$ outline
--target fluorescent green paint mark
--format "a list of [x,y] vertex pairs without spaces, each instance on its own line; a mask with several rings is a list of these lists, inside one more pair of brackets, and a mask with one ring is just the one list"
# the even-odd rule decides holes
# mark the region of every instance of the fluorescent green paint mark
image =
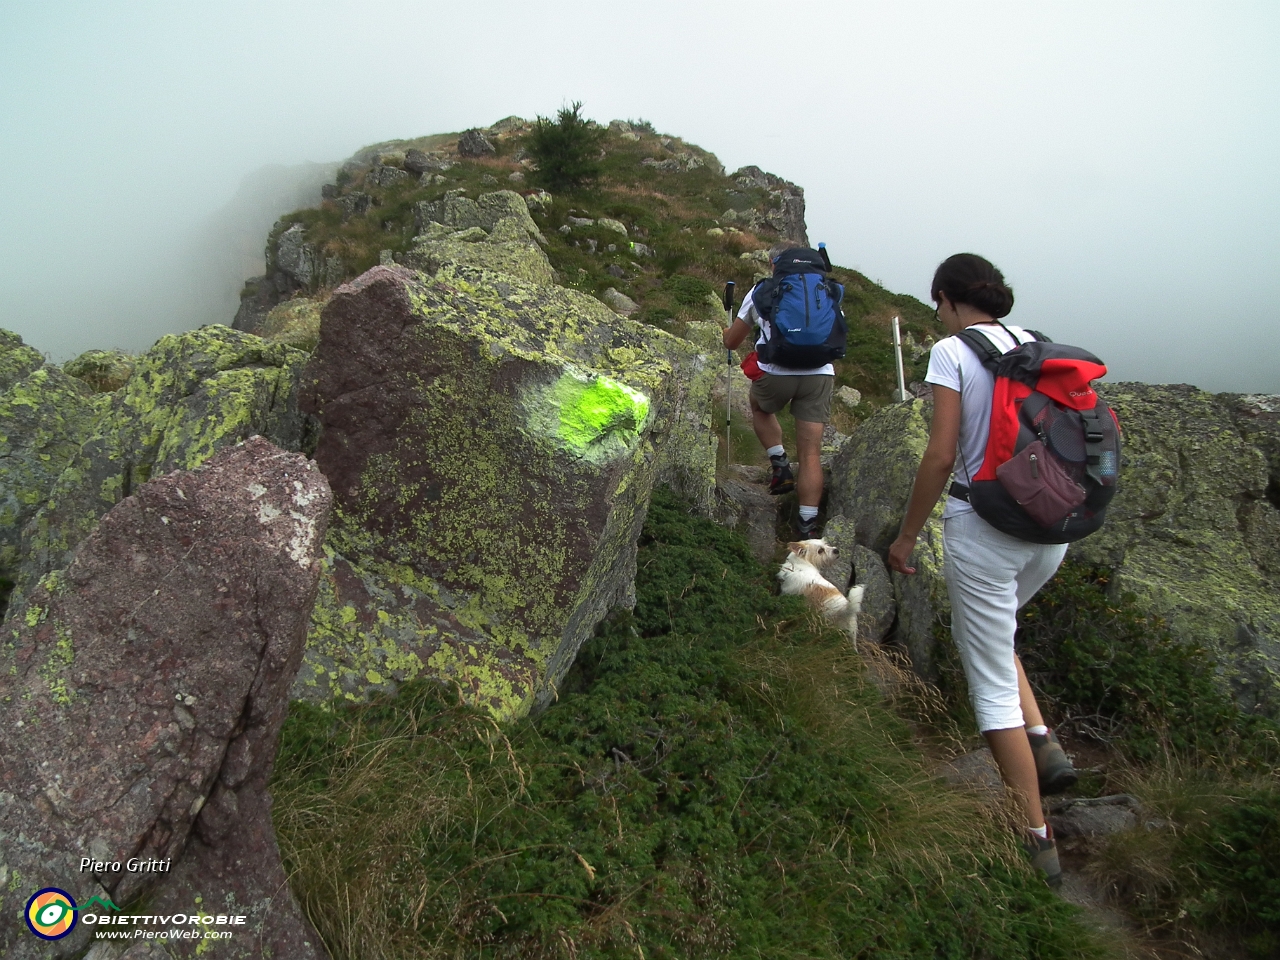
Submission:
[[529,403],[532,424],[542,433],[551,435],[574,456],[596,464],[616,459],[635,444],[648,421],[651,409],[650,398],[642,392],[607,376],[589,376],[571,371],[563,374],[558,380]]

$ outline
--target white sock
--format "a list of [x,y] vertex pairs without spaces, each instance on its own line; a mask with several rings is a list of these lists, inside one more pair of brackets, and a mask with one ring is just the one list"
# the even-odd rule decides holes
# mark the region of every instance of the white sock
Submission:
[[809,506],[801,505],[799,508],[799,516],[802,521],[806,521],[814,519],[817,515],[819,511],[819,506]]
[[1039,827],[1029,827],[1028,830],[1041,839],[1048,839],[1048,825],[1046,824]]
[[766,453],[769,457],[779,457],[785,454],[785,447],[781,443],[767,448]]
[[1026,728],[1027,733],[1032,735],[1041,736],[1047,735],[1048,731],[1048,727],[1044,725],[1038,725],[1034,726],[1030,726]]

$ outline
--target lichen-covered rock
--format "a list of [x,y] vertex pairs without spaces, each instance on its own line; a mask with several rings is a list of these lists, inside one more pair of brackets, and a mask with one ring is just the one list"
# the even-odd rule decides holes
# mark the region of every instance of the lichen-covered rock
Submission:
[[[1243,706],[1273,712],[1280,710],[1280,598],[1275,571],[1280,564],[1280,513],[1267,492],[1280,487],[1264,453],[1273,436],[1265,403],[1237,397],[1215,396],[1186,385],[1104,384],[1099,391],[1117,412],[1123,429],[1123,456],[1119,486],[1102,530],[1070,546],[1068,556],[1112,570],[1109,589],[1116,595],[1132,591],[1142,609],[1164,619],[1176,636],[1210,645],[1218,657],[1224,672]],[[895,536],[927,438],[926,401],[918,400],[884,409],[858,427],[833,462],[829,513],[842,513],[854,520],[857,541],[882,555]],[[935,511],[913,556],[919,572],[913,577],[893,576],[898,621],[894,636],[906,645],[918,670],[928,676],[934,624],[946,621],[947,603],[942,570],[941,524]]]
[[272,308],[266,316],[258,334],[265,340],[310,352],[318,342],[321,311],[326,300],[296,297]]
[[[931,405],[919,399],[882,409],[858,426],[833,458],[831,469],[832,479],[827,510],[832,515],[841,514],[853,523],[855,541],[882,557],[896,537],[920,460],[927,445]],[[911,576],[891,573],[897,624],[891,638],[908,650],[914,669],[927,679],[934,676],[935,627],[950,616],[943,569],[941,500],[925,525],[911,558],[918,572]]]
[[635,544],[653,483],[661,478],[708,504],[714,477],[714,445],[706,402],[710,373],[703,357],[683,341],[618,317],[586,294],[455,264],[429,276],[398,267],[377,267],[337,291],[324,312],[321,335],[301,402],[324,426],[316,460],[333,483],[337,505],[327,584],[323,587],[298,696],[360,695],[420,673],[453,680],[469,698],[507,717],[550,700],[582,641],[611,607],[628,603],[633,589]]
[[602,296],[602,301],[617,313],[624,316],[630,316],[639,310],[639,305],[630,298],[613,287],[609,287]]
[[419,202],[415,208],[415,231],[420,234],[432,223],[439,223],[455,231],[476,227],[491,233],[501,220],[514,219],[517,235],[511,239],[532,239],[545,244],[544,238],[529,212],[529,204],[519,194],[509,190],[495,191],[483,194],[475,201],[467,197],[464,190],[450,190],[440,200]]
[[1117,493],[1108,510],[1107,524],[1097,533],[1071,546],[1068,556],[1113,569],[1110,589],[1117,594],[1131,590],[1145,608],[1162,616],[1177,635],[1209,644],[1219,656],[1225,673],[1245,706],[1280,710],[1280,588],[1267,569],[1274,562],[1275,506],[1266,499],[1271,476],[1262,450],[1242,434],[1232,398],[1218,397],[1187,385],[1106,384],[1099,392],[1117,412],[1123,431],[1122,469]]
[[[10,880],[0,891],[0,953],[11,959],[82,953],[93,927],[84,925],[53,945],[29,935],[21,918],[26,897],[41,887],[57,886],[81,902],[104,895],[124,909],[146,897],[147,912],[234,913],[250,916],[240,938],[200,946],[210,957],[321,956],[304,944],[318,942],[291,898],[272,832],[267,786],[294,676],[301,660],[330,504],[329,485],[312,463],[257,438],[218,454],[199,470],[175,472],[143,485],[106,515],[66,569],[50,574],[12,610],[0,631],[0,727],[6,734],[0,757],[0,872]],[[129,858],[166,864],[165,871],[129,871]],[[84,856],[104,865],[81,869]]]
[[84,382],[96,393],[108,393],[120,388],[131,376],[135,366],[135,357],[120,350],[89,350],[62,365],[62,372]]
[[37,513],[23,531],[16,594],[30,589],[44,574],[64,566],[67,553],[91,531],[101,516],[152,476],[197,466],[218,450],[258,433],[287,449],[301,450],[308,442],[306,419],[296,409],[296,378],[307,357],[305,353],[215,324],[189,333],[162,337],[148,353],[138,358],[134,373],[125,386],[104,398],[106,405],[91,432],[48,490]]
[[16,383],[44,365],[44,357],[39,351],[25,344],[19,335],[7,330],[0,329],[0,390],[8,390]]
[[469,265],[536,284],[555,283],[555,272],[539,244],[545,242],[523,198],[511,191],[497,191],[481,195],[477,202],[457,189],[436,202],[419,202],[415,214],[417,234],[414,248],[402,258],[407,265],[433,274],[446,265]]
[[9,587],[17,577],[21,554],[21,532],[46,500],[57,479],[74,458],[99,417],[104,403],[82,382],[45,363],[40,353],[24,345],[17,335],[0,330],[0,610],[7,600]]

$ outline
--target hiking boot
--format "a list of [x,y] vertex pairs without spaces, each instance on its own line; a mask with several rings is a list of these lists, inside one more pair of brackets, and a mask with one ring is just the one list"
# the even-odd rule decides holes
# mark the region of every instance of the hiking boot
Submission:
[[1027,734],[1033,754],[1038,775],[1040,794],[1046,795],[1064,792],[1073,786],[1078,780],[1078,773],[1064,751],[1051,728],[1045,735]]
[[1026,846],[1026,850],[1032,861],[1032,866],[1042,874],[1049,888],[1057,888],[1062,884],[1063,876],[1052,828],[1046,825],[1048,830],[1048,838],[1042,839],[1033,833],[1028,832]]
[[800,541],[820,538],[819,525],[817,518],[808,520],[798,520],[796,526],[796,538]]
[[795,489],[795,481],[790,464],[786,457],[771,458],[772,472],[769,488],[770,495],[779,495],[789,493]]

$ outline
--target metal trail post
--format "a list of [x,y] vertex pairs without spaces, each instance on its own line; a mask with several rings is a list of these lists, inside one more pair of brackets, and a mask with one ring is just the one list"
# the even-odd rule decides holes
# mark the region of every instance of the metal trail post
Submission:
[[898,388],[896,400],[903,403],[906,398],[906,392],[899,325],[899,319],[896,315],[892,321],[893,342],[894,346],[897,372]]
[[[726,472],[731,462],[731,436],[730,432],[731,416],[731,394],[733,355],[732,349],[727,349],[726,392]],[[733,324],[733,295],[735,287],[735,281],[727,281],[725,287],[723,297],[723,304],[728,316],[729,325]]]

